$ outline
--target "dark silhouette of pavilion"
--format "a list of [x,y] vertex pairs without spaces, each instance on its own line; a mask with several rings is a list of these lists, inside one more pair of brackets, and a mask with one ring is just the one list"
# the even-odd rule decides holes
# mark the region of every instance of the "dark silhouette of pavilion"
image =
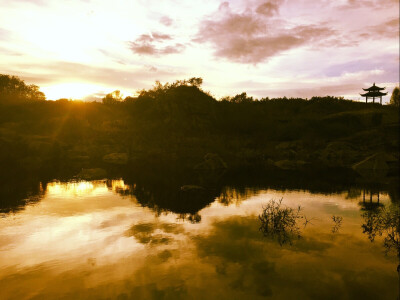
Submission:
[[366,97],[366,102],[367,104],[368,97],[373,98],[373,103],[375,103],[375,98],[380,97],[380,104],[382,104],[382,96],[383,96],[387,95],[387,91],[386,93],[382,92],[381,91],[385,89],[385,87],[383,88],[376,86],[374,82],[373,86],[370,87],[366,89],[363,88],[364,91],[367,91],[367,93],[361,94],[360,95],[364,97]]

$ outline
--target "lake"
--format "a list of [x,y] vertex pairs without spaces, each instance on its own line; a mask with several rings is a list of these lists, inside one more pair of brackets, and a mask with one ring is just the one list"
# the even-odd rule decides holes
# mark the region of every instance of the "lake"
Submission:
[[[152,191],[141,186],[119,180],[36,182],[28,186],[21,184],[3,195],[0,219],[0,299],[265,299],[394,299],[398,296],[399,280],[397,268],[399,262],[394,242],[399,233],[379,223],[385,216],[399,208],[388,190],[374,190],[371,198],[371,190],[351,186],[338,191],[318,192],[306,189],[262,186],[243,186],[227,185],[211,192],[195,187],[187,187],[188,191]],[[281,207],[296,212],[300,206],[295,230],[283,242],[277,235],[259,230],[262,223],[259,216],[271,200],[278,204],[281,198]],[[398,234],[391,240],[390,233]],[[175,202],[168,204],[168,200],[173,198]]]

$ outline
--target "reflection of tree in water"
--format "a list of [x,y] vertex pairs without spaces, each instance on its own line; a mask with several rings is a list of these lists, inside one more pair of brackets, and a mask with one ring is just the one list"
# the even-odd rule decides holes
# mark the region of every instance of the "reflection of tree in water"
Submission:
[[400,294],[400,208],[398,204],[393,204],[387,207],[378,207],[367,211],[362,214],[365,223],[362,225],[363,233],[367,234],[370,241],[373,242],[377,236],[383,237],[383,244],[387,255],[390,251],[396,253],[399,260],[399,263],[397,267],[397,271],[399,274],[399,296]]
[[[313,218],[310,219],[305,215],[301,213],[301,207],[299,206],[295,209],[288,207],[282,205],[282,198],[277,201],[271,199],[263,209],[262,213],[258,216],[261,223],[260,230],[264,236],[273,238],[277,240],[281,246],[287,243],[291,245],[293,240],[301,238],[301,225],[305,228],[308,224],[312,224]],[[342,224],[343,217],[333,215],[332,218],[334,224],[331,231],[334,234],[338,232]],[[302,224],[300,224],[301,220]]]
[[234,204],[238,205],[243,201],[258,193],[260,189],[253,188],[239,187],[237,188],[229,186],[224,186],[221,190],[220,196],[216,200],[223,205],[228,206],[232,204]]
[[384,239],[384,245],[386,252],[396,251],[399,256],[400,254],[400,210],[399,206],[395,205],[391,205],[387,207],[380,207],[373,210],[366,211],[361,215],[364,219],[365,223],[362,225],[363,231],[368,237],[371,242],[375,241],[376,236],[382,236]]
[[177,219],[180,220],[184,221],[186,220],[193,224],[197,223],[201,223],[200,222],[202,218],[200,217],[202,216],[197,213],[193,214],[188,214],[182,213],[178,215]]
[[189,186],[190,188],[183,190],[179,184],[174,184],[168,185],[164,184],[138,183],[133,183],[131,184],[126,184],[124,189],[116,189],[115,191],[120,194],[125,196],[129,195],[135,197],[138,203],[155,211],[158,216],[164,212],[171,212],[179,214],[180,217],[194,223],[200,222],[201,217],[197,212],[202,209],[214,201],[220,192],[216,189],[196,188],[196,186]]
[[300,214],[301,209],[300,206],[296,209],[286,207],[282,205],[282,199],[276,201],[272,199],[267,204],[263,209],[263,213],[259,215],[259,219],[261,222],[260,230],[264,235],[275,239],[282,245],[287,243],[292,244],[292,240],[295,238],[301,238],[301,233],[299,223],[298,225],[299,220],[304,219],[304,216]]
[[25,208],[25,206],[39,202],[43,197],[45,193],[46,189],[46,183],[41,183],[37,181],[32,181],[14,180],[12,181],[3,182],[0,186],[0,213],[15,213]]
[[332,219],[334,223],[334,227],[333,225],[331,232],[332,230],[332,233],[337,233],[342,224],[343,218],[342,216],[338,216],[334,215],[333,214]]

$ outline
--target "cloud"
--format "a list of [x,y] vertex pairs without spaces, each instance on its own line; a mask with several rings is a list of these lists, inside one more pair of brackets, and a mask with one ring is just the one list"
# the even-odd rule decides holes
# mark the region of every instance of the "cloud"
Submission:
[[10,38],[11,36],[11,31],[1,28],[0,29],[0,41],[2,40],[6,40]]
[[274,4],[268,2],[259,6],[255,11],[260,10],[265,13],[261,16],[250,11],[242,13],[233,13],[226,2],[219,7],[218,13],[211,16],[203,21],[196,37],[194,41],[200,43],[211,43],[215,50],[215,56],[225,58],[231,61],[242,63],[260,63],[281,52],[323,39],[333,34],[333,30],[324,26],[318,25],[304,25],[289,27],[281,20],[273,20],[264,16],[276,13],[278,7]]
[[40,6],[44,6],[46,2],[46,0],[14,0],[14,2],[19,2],[28,3]]
[[159,21],[160,21],[160,23],[166,26],[171,26],[173,24],[173,20],[169,17],[168,16],[164,16],[162,17],[161,17]]
[[[149,34],[142,34],[134,41],[129,42],[129,46],[130,50],[136,54],[143,55],[148,55],[157,56],[165,54],[181,53],[185,49],[185,45],[178,43],[169,43],[174,39],[170,35],[157,33],[153,33]],[[169,44],[165,45],[166,41]]]
[[334,63],[329,66],[323,71],[324,75],[331,77],[336,77],[341,75],[344,73],[354,73],[362,71],[366,71],[382,69],[392,77],[386,78],[385,81],[398,77],[398,66],[396,66],[396,58],[398,61],[398,55],[385,55],[383,56],[378,56],[371,59],[370,57],[366,58],[349,60],[343,63]]
[[170,35],[165,34],[155,33],[154,32],[150,34],[143,34],[135,41],[144,42],[150,42],[157,41],[170,40],[172,39]]
[[[252,84],[253,88],[248,90],[249,94],[253,95],[260,98],[265,97],[273,98],[276,97],[293,97],[310,98],[314,96],[324,96],[328,95],[333,96],[342,96],[349,97],[352,99],[360,99],[359,93],[363,92],[361,88],[368,88],[374,81],[380,86],[386,86],[387,88],[391,85],[389,77],[393,78],[393,75],[382,70],[377,69],[375,70],[368,70],[362,71],[341,73],[340,76],[332,77],[324,77],[317,81],[313,80],[312,83],[305,81],[303,85],[301,85],[301,81],[297,82],[297,85],[293,85],[292,81],[283,82],[275,86],[260,82]],[[250,84],[246,83],[247,87]]]
[[343,8],[348,9],[357,9],[363,7],[375,8],[375,9],[391,7],[395,4],[398,3],[398,0],[348,0],[345,4],[339,5]]
[[367,31],[360,34],[361,37],[366,38],[374,39],[375,40],[381,38],[390,38],[397,39],[398,41],[399,35],[399,20],[397,17],[390,20],[374,26],[371,26],[367,27]]
[[[178,76],[173,70],[164,70],[160,68],[156,70],[144,65],[144,66],[137,68],[124,67],[120,69],[92,66],[84,64],[59,61],[53,61],[44,65],[40,62],[27,64],[17,64],[4,69],[5,73],[16,75],[29,83],[33,83],[42,86],[68,82],[80,82],[84,83],[91,82],[108,87],[112,87],[115,89],[141,89],[152,84],[156,80],[169,80]],[[0,65],[3,69],[5,65]]]
[[272,16],[279,13],[279,6],[282,1],[276,1],[274,2],[265,2],[259,5],[256,9],[256,13],[268,16]]
[[310,87],[302,88],[303,87],[295,88],[290,88],[285,90],[285,95],[289,97],[303,97],[310,98],[314,96],[324,96],[328,95],[335,96],[342,96],[348,94],[355,94],[358,92],[362,92],[363,85],[360,83],[342,83],[338,84],[323,84],[319,86]]
[[0,51],[3,55],[14,56],[21,56],[24,55],[20,52],[16,51],[3,47],[0,46]]
[[101,101],[103,97],[105,97],[107,93],[103,92],[97,92],[84,97],[83,98],[82,100],[87,102],[91,102],[96,101],[94,102],[99,102]]

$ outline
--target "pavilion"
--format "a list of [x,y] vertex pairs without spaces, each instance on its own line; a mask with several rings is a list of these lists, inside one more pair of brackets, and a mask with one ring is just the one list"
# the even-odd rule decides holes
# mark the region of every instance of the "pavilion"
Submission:
[[385,87],[383,88],[376,86],[374,82],[373,86],[370,87],[366,89],[363,88],[364,91],[367,91],[367,93],[361,94],[360,95],[364,97],[366,97],[366,102],[367,104],[368,97],[373,98],[373,103],[375,103],[375,98],[381,97],[380,98],[380,104],[382,104],[382,96],[383,96],[387,95],[387,91],[386,93],[382,92],[381,91],[385,89]]

